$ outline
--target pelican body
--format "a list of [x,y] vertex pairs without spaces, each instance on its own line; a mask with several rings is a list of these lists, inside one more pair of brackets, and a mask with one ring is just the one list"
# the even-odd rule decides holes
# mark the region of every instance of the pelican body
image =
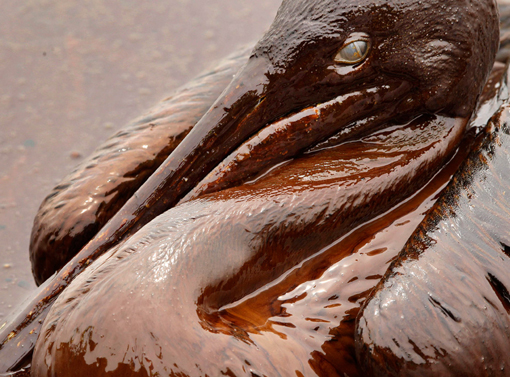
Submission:
[[510,258],[505,194],[508,171],[508,100],[505,65],[494,62],[499,44],[498,9],[494,0],[319,0],[284,0],[271,27],[253,49],[236,53],[209,74],[200,77],[109,140],[46,197],[35,220],[31,243],[31,257],[35,279],[41,286],[34,299],[1,329],[0,373],[31,365],[31,376],[401,376],[508,375],[510,355],[510,282],[505,268]]

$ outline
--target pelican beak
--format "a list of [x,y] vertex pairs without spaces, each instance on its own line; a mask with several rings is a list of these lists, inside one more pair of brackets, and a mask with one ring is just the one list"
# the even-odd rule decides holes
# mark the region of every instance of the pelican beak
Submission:
[[[231,152],[249,137],[273,120],[285,115],[287,110],[283,109],[275,111],[284,102],[274,98],[267,98],[269,79],[266,74],[268,70],[267,60],[256,58],[248,61],[211,107],[193,128],[187,136],[143,186],[139,190],[141,200],[138,204],[143,208],[138,217],[142,219],[141,224],[158,214],[173,206]],[[151,192],[150,196],[145,194]]]
[[[252,56],[216,101],[182,142],[138,192],[135,208],[142,208],[136,215],[137,229],[159,214],[172,207],[239,146],[267,125],[291,114],[299,114],[305,109],[312,109],[317,105],[322,106],[322,115],[314,110],[317,116],[314,120],[314,132],[306,132],[288,137],[286,143],[290,144],[294,143],[300,147],[287,146],[294,151],[292,157],[343,129],[344,139],[374,127],[372,122],[364,122],[361,128],[351,126],[358,119],[362,119],[377,112],[386,115],[386,119],[399,113],[395,108],[401,101],[395,101],[410,91],[408,86],[400,81],[386,84],[378,88],[357,89],[350,92],[349,86],[335,88],[331,85],[324,85],[324,80],[318,80],[322,86],[315,86],[309,82],[318,78],[311,77],[302,82],[285,73],[276,72],[267,59]],[[267,164],[259,161],[249,170],[265,168]],[[276,161],[270,156],[276,152],[271,151],[268,155],[267,161]],[[340,95],[334,92],[340,90]]]

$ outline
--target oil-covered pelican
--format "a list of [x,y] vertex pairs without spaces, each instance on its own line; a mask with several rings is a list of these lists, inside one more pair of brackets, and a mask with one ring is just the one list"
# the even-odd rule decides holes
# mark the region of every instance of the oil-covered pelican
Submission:
[[[20,354],[10,360],[27,361],[19,345],[29,348],[38,334],[32,361],[32,376],[66,375],[275,376],[323,376],[364,375],[360,367],[373,374],[411,370],[419,376],[425,363],[398,359],[398,354],[375,353],[368,339],[371,301],[366,304],[355,339],[354,320],[362,302],[383,274],[384,261],[361,272],[356,262],[382,254],[385,248],[372,243],[373,250],[349,259],[341,259],[377,237],[377,231],[391,228],[394,236],[411,220],[404,218],[427,204],[463,158],[465,150],[455,153],[466,132],[493,64],[499,41],[497,7],[492,0],[309,1],[284,0],[272,26],[251,52],[239,72],[195,125],[189,117],[184,125],[176,119],[167,134],[174,139],[148,165],[170,153],[163,163],[123,206],[109,202],[95,214],[104,225],[89,243],[91,219],[61,216],[73,212],[68,193],[84,174],[79,170],[44,202],[33,233],[32,256],[36,278],[41,283],[81,248],[81,252],[42,288],[36,305],[20,315],[15,329],[10,324],[0,354]],[[221,80],[190,113],[200,113],[236,63],[232,62],[217,73]],[[119,190],[99,189],[104,197],[133,188],[128,175],[112,183]],[[131,129],[149,131],[161,123],[162,110]],[[487,87],[486,105],[499,96],[501,69],[494,72],[495,85]],[[101,169],[101,160],[110,143],[83,170]],[[79,238],[70,238],[64,229],[83,229]],[[392,369],[377,368],[381,360],[394,360]],[[442,348],[430,358],[441,365]],[[143,166],[144,155],[133,158],[135,167]],[[146,179],[128,170],[134,181]],[[84,270],[61,294],[65,284]],[[178,96],[172,106],[182,109]],[[102,256],[85,270],[90,260]],[[118,157],[107,153],[106,160]]]

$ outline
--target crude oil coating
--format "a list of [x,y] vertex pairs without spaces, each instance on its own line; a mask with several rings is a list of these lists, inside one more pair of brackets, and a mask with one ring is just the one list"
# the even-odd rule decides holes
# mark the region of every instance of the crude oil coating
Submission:
[[[277,285],[277,294],[283,302],[274,301],[275,292],[271,295],[257,294],[236,305],[226,302],[221,298],[225,293],[220,291],[225,288],[226,283],[219,289],[215,287],[204,289],[204,294],[197,298],[199,305],[196,315],[201,322],[198,331],[208,330],[214,334],[232,334],[234,339],[239,338],[255,342],[261,348],[268,343],[271,351],[267,351],[271,356],[274,352],[273,360],[282,358],[281,354],[272,349],[278,349],[279,342],[284,342],[280,348],[292,349],[291,344],[297,348],[292,353],[293,359],[301,360],[311,355],[310,363],[301,365],[304,375],[315,373],[319,375],[332,375],[332,369],[340,373],[344,371],[356,376],[357,370],[353,358],[352,335],[352,325],[356,310],[367,291],[377,282],[377,277],[383,273],[386,263],[400,248],[407,237],[403,235],[403,224],[407,227],[407,235],[411,232],[422,217],[416,214],[423,213],[424,209],[433,202],[433,193],[437,191],[440,186],[445,183],[452,172],[456,170],[456,166],[464,159],[465,155],[459,154],[453,162],[428,186],[412,200],[398,207],[373,224],[368,224],[361,227],[349,237],[344,245],[344,252],[340,251],[341,243],[331,248],[332,252],[327,251],[318,256],[319,262],[312,260],[307,263],[312,264],[312,268],[305,266],[312,274],[297,273],[298,279],[286,278],[294,282],[290,284],[281,283]],[[287,182],[292,184],[294,188],[298,187],[297,182],[299,178],[296,173],[304,170],[299,165],[309,164],[307,175],[300,177],[305,185],[310,185],[310,178],[315,178],[317,184],[324,180],[329,181],[335,178],[333,174],[321,179],[324,163],[331,159],[330,173],[334,173],[333,167],[335,163],[339,167],[336,178],[348,181],[353,178],[355,182],[365,182],[357,175],[365,173],[367,178],[387,169],[380,169],[385,164],[390,165],[396,162],[412,164],[412,158],[398,159],[403,155],[412,156],[423,155],[431,146],[427,141],[433,140],[432,145],[437,144],[438,131],[445,129],[430,124],[426,125],[417,121],[406,126],[396,127],[391,130],[384,130],[365,138],[361,142],[351,143],[338,147],[335,154],[330,150],[322,151],[298,160],[282,167],[279,173],[277,169],[258,180],[254,184],[246,186],[253,192],[259,192],[265,187],[272,187],[268,184],[271,180],[282,181],[282,177],[288,177]],[[372,234],[385,228],[391,222],[395,223],[393,227],[397,230],[399,237],[395,237],[390,231],[385,238],[383,231],[379,237],[374,237],[375,240],[385,243],[390,251],[389,253],[379,253],[380,248],[377,242],[365,246],[366,254],[364,266],[355,272],[350,271],[352,275],[357,275],[362,270],[366,277],[359,275],[359,279],[351,281],[351,284],[357,280],[366,282],[351,290],[346,289],[346,293],[330,300],[320,301],[314,306],[305,297],[295,298],[303,295],[297,294],[292,290],[299,290],[301,285],[306,285],[307,280],[315,278],[321,283],[321,278],[318,274],[321,264],[325,270],[328,264],[332,265],[330,274],[336,274],[337,267],[334,262],[349,252],[349,248],[356,249],[356,244],[363,244],[363,239],[370,239]],[[344,321],[338,322],[335,318],[331,322],[340,324],[331,330],[332,335],[324,334],[320,337],[317,333],[319,324],[326,323],[322,312],[326,308],[340,310],[336,318],[344,316]],[[154,229],[155,236],[144,236],[141,232],[137,235],[142,238],[139,246],[148,245],[157,248],[153,241],[160,239],[160,232],[166,232],[164,227],[169,225],[165,219],[161,219],[159,223],[152,223],[150,228]],[[156,280],[160,283],[169,287],[174,284],[163,284],[165,279],[171,278],[164,270],[170,266],[164,261],[168,259],[160,255],[155,270],[150,273],[150,280]],[[238,200],[239,204],[246,205],[249,199],[237,197],[244,191],[241,186],[239,189],[233,189],[212,195],[204,197],[203,201],[234,198]],[[231,350],[235,345],[238,349],[238,353],[242,351],[242,358],[237,354],[237,359],[241,358],[240,365],[244,359],[245,365],[260,365],[260,360],[253,361],[251,346],[246,350],[242,349],[245,344],[234,341],[233,345],[229,343],[224,349]],[[183,276],[188,274],[184,272],[180,276],[175,290],[171,289],[170,296],[174,292],[179,292],[179,297],[173,298],[178,302],[173,305],[181,311],[192,310],[191,308],[186,309],[186,301],[180,297],[182,290],[178,287],[182,285],[189,289],[192,284],[189,280],[182,282]],[[302,338],[298,330],[305,330],[317,339],[315,343],[317,348],[313,351],[313,346],[306,347],[294,345]],[[256,311],[244,310],[246,307],[250,308],[250,303],[255,298],[263,301],[270,312],[269,318],[265,319],[262,311],[262,319],[253,316],[260,308],[260,302],[255,302]],[[347,279],[338,279],[333,283],[331,277],[326,274],[322,285],[329,284],[334,292],[338,292],[338,288],[344,286]],[[119,268],[111,266],[107,267],[106,264],[111,263],[115,264],[116,258],[112,256],[106,263],[103,271],[96,271],[98,282],[105,273],[116,271]],[[224,369],[236,374],[242,374],[247,370],[256,370],[253,366],[240,370],[235,369],[240,366],[234,364]],[[217,355],[211,359],[214,360],[212,368],[222,365],[231,365],[233,360],[217,363],[218,359],[222,355]],[[368,160],[372,159],[372,164],[367,166],[366,161],[353,161],[352,155],[359,156],[366,156]],[[80,311],[77,307],[82,300],[69,297],[73,311]],[[158,307],[157,312],[162,311],[161,316],[165,318],[164,323],[170,320],[168,315],[172,315],[164,308]],[[293,308],[289,308],[283,315],[283,319],[279,316],[278,309],[288,304],[292,304]],[[138,298],[142,300],[149,295],[148,287],[146,283]],[[195,218],[199,221],[208,215],[200,210],[198,216],[183,215],[186,218]],[[133,250],[138,248],[138,246],[125,245],[125,251],[119,253],[129,255]],[[275,372],[285,375],[288,371],[287,364],[280,364],[280,369]],[[301,303],[301,310],[306,309],[305,327],[299,319],[304,316],[300,315],[299,307]],[[220,345],[221,339],[215,339],[213,343],[217,353],[222,349]],[[288,313],[294,313],[294,307],[298,314],[293,316],[297,319],[295,326],[289,317]],[[72,368],[83,369],[85,374],[91,371],[82,364],[77,364]],[[394,239],[399,240],[392,245],[378,239],[381,238]],[[101,364],[106,369],[110,370],[108,365],[115,365],[119,361],[115,357],[111,363]],[[128,295],[136,295],[136,288],[145,284],[135,284]],[[188,318],[188,314],[176,313],[176,320],[182,320],[182,318]],[[123,319],[118,310],[114,316],[114,323]],[[202,269],[191,267],[184,262],[182,268],[197,271]],[[200,369],[204,374],[207,367],[207,362],[203,360]],[[124,366],[114,372],[126,375],[127,371]],[[89,276],[85,275],[80,277],[83,281],[95,281]],[[90,326],[85,338],[96,336],[95,331],[90,332]],[[337,263],[355,264],[354,257],[348,262],[341,260]],[[327,352],[320,351],[321,340],[325,342],[324,346]],[[425,198],[427,203],[417,210],[416,208]],[[200,204],[201,200],[184,204],[191,207],[195,203]],[[173,370],[177,376],[182,371],[174,366]],[[93,354],[103,354],[100,348],[96,348]],[[182,256],[186,259],[190,258],[189,251]],[[104,329],[101,325],[101,329],[93,326],[100,334]],[[238,210],[238,216],[247,211],[243,209]],[[370,258],[374,259],[374,255],[378,258],[378,262],[371,262]],[[235,291],[231,287],[227,287],[230,295]],[[209,266],[214,261],[208,260],[204,263]],[[142,265],[131,260],[130,265]],[[170,242],[170,238],[163,238],[164,243]],[[116,325],[110,323],[104,326],[108,328]],[[156,358],[163,357],[163,353],[157,353]],[[439,140],[447,140],[447,137],[439,136]],[[214,244],[213,239],[209,236],[208,242]],[[75,292],[71,289],[67,291],[72,296]],[[414,210],[407,218],[402,216]],[[289,165],[298,165],[293,169],[289,169]],[[177,363],[178,366],[185,363],[180,356],[181,363]],[[174,260],[175,265],[181,265],[181,262]],[[310,329],[309,323],[314,323],[314,328]],[[288,360],[290,356],[285,354],[282,356]],[[231,208],[236,206],[225,205],[226,208]],[[310,294],[313,298],[313,289],[310,289]],[[336,305],[343,302],[343,308]],[[317,160],[322,158],[322,162],[317,164]],[[249,225],[250,221],[244,221],[245,225]],[[80,321],[83,319],[81,315],[77,315]],[[126,339],[122,339],[121,344],[125,344]],[[179,275],[178,270],[171,273]],[[311,309],[316,306],[317,313]],[[285,300],[285,294],[291,298]],[[336,339],[341,337],[341,344]],[[76,282],[78,288],[82,283]],[[349,306],[354,310],[348,312]],[[329,299],[336,295],[328,295]],[[323,326],[322,332],[328,328]],[[171,336],[175,343],[175,335]],[[64,353],[67,346],[63,345]],[[230,213],[226,216],[236,216]],[[203,228],[199,225],[194,225],[198,228]],[[263,358],[269,358],[266,353]],[[218,373],[213,370],[210,374]],[[189,234],[183,230],[182,234]],[[179,240],[181,244],[187,242]],[[292,331],[293,325],[297,329]],[[167,340],[168,345],[173,342]],[[175,326],[179,329],[184,326]],[[152,334],[156,331],[147,331]],[[62,297],[63,302],[68,301]],[[268,306],[271,301],[275,303]],[[211,353],[204,351],[205,355]],[[354,168],[357,163],[359,168]],[[260,291],[265,291],[263,286]],[[138,372],[143,373],[143,368]],[[359,153],[363,150],[367,153]],[[282,190],[274,188],[278,192]],[[131,256],[135,259],[135,253]],[[118,272],[122,275],[126,272]],[[341,332],[343,336],[337,336]],[[93,373],[99,373],[96,369]],[[68,360],[67,355],[63,358]],[[345,164],[349,165],[347,170]],[[87,358],[86,354],[81,356]],[[97,343],[93,338],[92,342]],[[168,216],[173,217],[168,212]],[[181,223],[177,219],[177,224]],[[222,238],[221,233],[218,238]],[[189,372],[191,376],[194,372]],[[416,171],[421,169],[412,169]],[[179,207],[173,210],[177,211]],[[111,285],[108,289],[112,289]],[[274,305],[275,309],[271,309]]]
[[[3,331],[6,338],[0,352],[7,356],[1,368],[11,368],[30,351],[39,333],[33,359],[32,375],[184,375],[312,375],[331,376],[358,373],[353,351],[353,322],[360,304],[384,271],[384,265],[390,257],[380,246],[367,251],[371,274],[356,272],[345,281],[335,275],[343,252],[341,244],[353,239],[376,238],[396,214],[407,215],[423,201],[429,205],[439,183],[432,184],[422,193],[416,194],[438,171],[446,182],[448,174],[441,171],[458,146],[493,63],[498,43],[497,14],[494,1],[398,1],[382,5],[375,1],[322,1],[312,4],[299,0],[285,0],[271,28],[255,47],[243,68],[211,107],[148,180],[91,241]],[[353,33],[367,34],[372,48],[366,60],[355,66],[338,65],[332,58]],[[188,191],[207,183],[202,181],[213,169],[220,185],[198,192],[195,199],[174,206]],[[299,117],[303,109],[317,109],[329,101],[336,102],[322,118]],[[335,256],[310,269],[323,275],[303,274],[302,266],[316,263],[315,255],[327,255],[333,249]],[[399,232],[399,246],[386,248],[397,251],[420,218],[415,212],[406,234]],[[327,293],[321,300],[309,285],[310,279]],[[367,101],[348,101],[354,93],[366,93]],[[252,158],[253,164],[228,165],[230,156],[234,162]],[[332,136],[337,140],[326,147],[315,147]],[[407,208],[407,199],[414,195],[422,199]],[[276,148],[269,142],[273,136],[284,141]],[[337,319],[327,315],[327,309],[338,310]],[[256,313],[260,299],[268,309]],[[333,274],[329,286],[320,278]],[[251,183],[244,183],[258,174],[264,174]],[[284,124],[284,133],[277,134],[279,124]],[[261,294],[261,290],[275,290],[271,295]],[[278,157],[281,148],[291,152]],[[274,167],[290,157],[296,159]]]
[[[218,375],[228,369],[235,375],[244,375],[248,369],[260,375],[287,375],[289,366],[305,375],[331,375],[325,371],[334,367],[337,375],[354,374],[352,335],[335,340],[335,328],[342,328],[342,318],[349,323],[365,291],[377,283],[376,279],[365,280],[366,276],[382,275],[387,261],[394,256],[419,221],[424,208],[416,209],[424,199],[429,199],[447,179],[432,184],[418,198],[387,214],[382,221],[362,226],[337,246],[325,259],[323,253],[295,270],[297,264],[316,253],[381,211],[389,210],[406,195],[426,183],[415,177],[416,186],[395,183],[381,189],[381,181],[412,175],[429,176],[427,164],[435,166],[450,144],[464,124],[454,122],[448,127],[436,119],[438,125],[414,123],[369,137],[364,141],[355,142],[294,160],[253,183],[211,194],[172,209],[146,226],[114,252],[108,253],[73,282],[54,305],[41,331],[33,361],[33,373],[43,375],[46,368],[64,373],[102,374],[135,375],[135,371],[128,373],[126,360],[132,360],[141,352],[145,357],[139,368],[156,372],[177,375]],[[363,261],[358,268],[353,257],[346,259],[356,246],[390,223],[408,221],[400,218],[413,210],[418,212],[408,215],[413,221],[407,228],[407,237],[397,225],[387,237],[399,240],[391,255],[358,256]],[[320,351],[322,344],[335,342],[334,352],[346,354],[344,362]],[[332,268],[317,276],[317,266],[332,263]],[[150,322],[142,319],[140,310],[153,312]],[[364,198],[357,198],[360,191],[369,196],[370,207],[366,208]],[[99,358],[103,360],[98,367],[89,363]],[[355,275],[359,279],[347,286],[346,282]],[[46,352],[52,356],[52,363],[47,366]],[[123,327],[137,330],[118,333]],[[355,161],[360,155],[371,161]],[[347,195],[331,195],[340,189]],[[339,300],[327,300],[337,293]],[[337,360],[333,364],[321,358]],[[388,195],[395,186],[399,191]],[[342,269],[349,278],[342,277]],[[369,243],[366,253],[372,251]]]
[[[468,158],[452,180],[430,212],[418,228],[371,295],[359,318],[356,340],[358,357],[368,375],[381,376],[394,375],[417,376],[508,376],[510,368],[510,320],[508,288],[510,284],[508,271],[510,264],[506,246],[510,239],[508,219],[508,183],[510,179],[508,167],[510,138],[508,92],[506,87],[504,103],[498,113],[491,119]],[[421,326],[408,326],[419,322]]]

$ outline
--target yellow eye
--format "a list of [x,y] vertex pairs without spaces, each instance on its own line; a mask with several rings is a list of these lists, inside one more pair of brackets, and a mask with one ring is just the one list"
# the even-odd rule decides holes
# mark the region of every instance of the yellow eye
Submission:
[[338,63],[350,64],[354,64],[358,63],[362,61],[367,57],[370,47],[369,42],[364,40],[356,40],[342,47],[338,52],[334,59]]

